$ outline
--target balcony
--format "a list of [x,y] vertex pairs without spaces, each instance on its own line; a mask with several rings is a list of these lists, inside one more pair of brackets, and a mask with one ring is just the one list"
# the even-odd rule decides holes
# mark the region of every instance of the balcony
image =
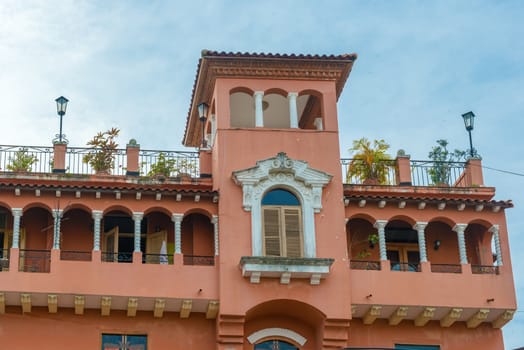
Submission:
[[[96,174],[95,170],[83,160],[85,155],[92,150],[88,148],[78,147],[68,147],[64,144],[56,144],[52,147],[40,146],[26,146],[0,145],[0,170],[6,177],[10,173],[26,176],[30,173],[35,174],[49,174],[53,173],[66,174],[69,178],[83,177]],[[202,172],[199,154],[198,152],[189,152],[154,150],[141,150],[138,145],[128,145],[127,149],[117,149],[113,156],[114,166],[110,175],[116,177],[134,176],[145,180],[152,175],[152,167],[158,162],[160,157],[171,162],[176,170],[166,178],[156,178],[162,181],[184,177],[195,179],[209,176],[208,171]],[[14,168],[13,163],[20,152],[25,156],[35,159],[23,170]]]
[[[125,310],[129,307],[140,310],[154,311],[156,316],[160,306],[162,311],[187,313],[192,312],[206,313],[213,318],[218,308],[218,269],[209,262],[214,261],[213,257],[206,259],[207,266],[201,266],[184,264],[183,254],[168,255],[133,253],[131,261],[126,263],[112,263],[104,262],[103,253],[99,251],[75,251],[12,249],[8,260],[9,270],[0,272],[0,283],[3,287],[0,296],[0,305],[23,305],[29,297],[29,306],[50,306],[51,301],[61,307],[74,308],[76,314],[83,314],[84,308],[104,309],[104,300],[110,300],[110,310]],[[80,312],[78,302],[82,302]]]
[[427,261],[417,264],[421,269],[417,272],[411,269],[397,269],[398,263],[386,261],[351,261],[351,290],[353,309],[353,318],[361,318],[365,324],[371,324],[377,319],[387,319],[390,325],[397,325],[403,320],[413,321],[419,327],[430,321],[439,321],[442,327],[448,327],[455,322],[465,322],[469,328],[475,328],[483,322],[492,323],[493,327],[500,328],[510,320],[516,307],[515,300],[512,294],[514,289],[509,266],[489,266],[466,264],[433,264]]
[[349,185],[369,185],[392,186],[432,187],[451,188],[478,187],[483,186],[482,172],[480,164],[480,159],[471,159],[466,162],[438,162],[422,160],[411,160],[406,156],[399,156],[394,160],[387,160],[381,162],[386,169],[385,178],[382,183],[372,180],[363,180],[349,174],[349,166],[354,159],[346,158],[341,159],[342,175],[344,184]]

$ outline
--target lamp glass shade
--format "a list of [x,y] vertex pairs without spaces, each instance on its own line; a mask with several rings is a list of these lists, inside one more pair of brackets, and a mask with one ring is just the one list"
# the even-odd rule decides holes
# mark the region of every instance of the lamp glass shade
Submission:
[[199,118],[202,122],[203,121],[205,120],[207,116],[208,106],[205,102],[203,102],[198,105],[198,110]]
[[63,116],[65,114],[67,106],[67,104],[69,101],[68,99],[62,96],[59,96],[55,101],[57,104],[57,113],[61,116]]
[[473,130],[474,126],[474,121],[475,115],[472,111],[462,114],[462,116],[464,120],[465,127],[467,131]]

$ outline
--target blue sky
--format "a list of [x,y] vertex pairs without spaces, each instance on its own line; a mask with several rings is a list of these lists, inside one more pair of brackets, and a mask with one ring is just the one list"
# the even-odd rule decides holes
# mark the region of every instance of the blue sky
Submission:
[[[0,117],[3,122],[2,144],[50,145],[59,125],[53,100],[62,94],[71,100],[64,121],[64,131],[73,146],[83,146],[96,132],[116,126],[122,129],[120,140],[121,146],[134,137],[145,149],[180,149],[194,76],[201,49],[254,52],[340,54],[356,52],[359,56],[338,105],[342,156],[349,156],[348,149],[352,140],[365,136],[371,139],[383,138],[391,144],[392,154],[402,147],[414,159],[425,159],[436,139],[447,138],[452,148],[468,148],[468,138],[460,115],[472,109],[477,116],[473,139],[485,166],[524,173],[524,141],[522,135],[524,111],[524,1],[342,1],[193,1],[184,3],[171,1],[35,1],[1,0],[0,8]],[[524,225],[524,178],[485,169],[485,184],[497,187],[497,199],[513,199],[516,207],[507,211],[515,281],[519,300],[524,301],[524,238],[521,232]],[[503,329],[507,350],[524,345],[524,310],[520,307],[514,320]]]

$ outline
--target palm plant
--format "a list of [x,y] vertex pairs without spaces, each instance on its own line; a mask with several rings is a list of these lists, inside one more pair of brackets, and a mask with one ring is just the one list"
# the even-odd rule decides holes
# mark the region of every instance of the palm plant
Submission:
[[354,153],[347,172],[346,177],[347,182],[350,183],[350,179],[354,177],[358,179],[363,183],[370,183],[387,184],[388,167],[388,161],[391,160],[391,156],[386,153],[390,146],[383,139],[379,140],[374,140],[372,144],[367,138],[361,138],[361,139],[353,141],[353,146],[348,150]]

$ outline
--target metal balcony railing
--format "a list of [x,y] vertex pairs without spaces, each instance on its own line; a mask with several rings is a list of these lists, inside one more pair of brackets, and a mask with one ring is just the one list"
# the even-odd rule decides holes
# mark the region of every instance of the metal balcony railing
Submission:
[[355,162],[359,165],[363,163],[362,161],[349,158],[342,158],[341,161],[342,170],[343,182],[347,184],[356,184],[385,185],[397,185],[396,174],[396,164],[395,160],[385,160],[378,163],[377,168],[381,167],[385,167],[384,173],[385,181],[381,182],[374,179],[363,180],[357,176],[352,176],[349,172],[350,166],[352,162]]
[[[53,147],[35,146],[24,146],[4,145],[0,145],[0,171],[6,172],[13,171],[25,172],[50,173],[52,170]],[[27,169],[22,169],[19,167],[27,164]]]
[[460,180],[465,168],[465,162],[435,162],[431,161],[411,160],[411,168],[412,186],[442,186],[465,187],[465,183]]
[[475,274],[489,274],[498,275],[499,273],[499,268],[498,266],[486,265],[471,265],[472,273]]
[[390,261],[391,267],[391,271],[395,271],[414,272],[420,272],[421,268],[419,263],[408,262],[404,262]]
[[20,249],[19,254],[19,271],[24,272],[42,272],[46,273],[50,272],[51,252],[50,250],[36,250]]
[[92,259],[92,252],[90,251],[79,251],[61,250],[60,253],[60,258],[61,260],[74,261],[91,261]]
[[350,263],[350,267],[351,269],[360,270],[381,270],[381,266],[380,261],[373,261],[355,260],[351,260]]
[[[54,151],[53,147],[37,146],[28,146],[0,145],[0,172],[37,173],[53,173],[53,163]],[[158,163],[159,159],[163,157],[163,161],[170,165],[173,170],[169,176],[174,177],[185,175],[195,178],[199,177],[199,152],[166,151],[160,150],[140,150],[138,155],[139,171],[141,176],[150,176],[153,166]],[[88,163],[84,162],[84,157],[94,150],[86,147],[67,147],[65,155],[65,171],[67,174],[82,175],[90,175],[95,174],[95,170]],[[117,149],[114,153],[114,166],[109,175],[121,176],[126,175],[128,158],[126,149]]]
[[149,264],[172,265],[173,263],[173,254],[159,254],[147,253],[143,253],[142,257],[142,262],[145,264]]
[[125,263],[132,263],[133,259],[133,253],[131,252],[101,252],[101,256],[102,262],[106,262]]
[[140,174],[146,176],[150,174],[153,165],[157,163],[160,157],[164,158],[164,162],[169,162],[175,170],[170,175],[171,177],[175,177],[183,175],[188,175],[192,178],[199,178],[199,154],[195,152],[166,151],[152,150],[140,150],[139,156]]
[[184,255],[183,257],[184,265],[194,265],[213,266],[214,264],[214,256],[202,256],[188,255]]
[[431,263],[431,272],[442,273],[458,273],[458,274],[462,273],[462,268],[460,264],[437,264]]

